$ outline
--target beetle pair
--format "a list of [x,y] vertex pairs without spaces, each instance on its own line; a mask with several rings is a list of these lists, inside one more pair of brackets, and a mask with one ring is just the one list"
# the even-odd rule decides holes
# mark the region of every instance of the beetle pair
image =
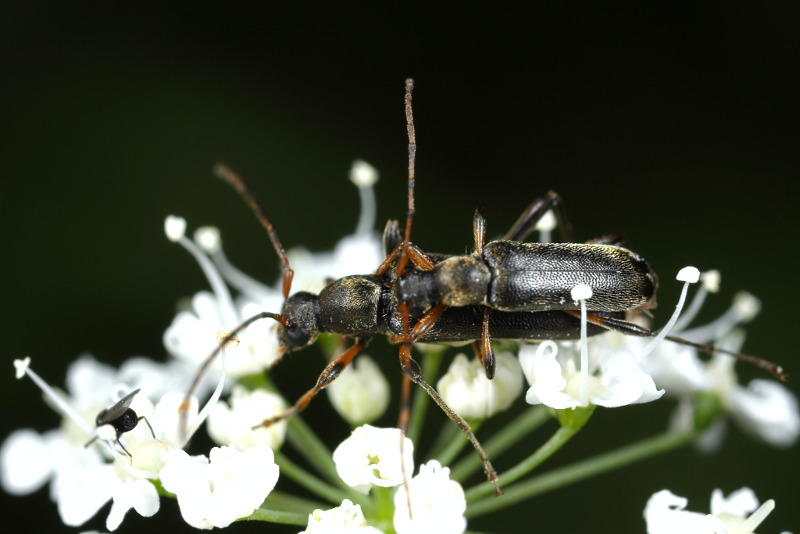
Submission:
[[[481,457],[487,477],[499,496],[496,471],[466,421],[452,410],[422,376],[418,365],[411,357],[412,342],[472,342],[489,378],[494,377],[495,365],[492,339],[534,340],[579,338],[581,329],[580,307],[569,294],[576,285],[589,285],[594,295],[588,302],[588,336],[611,330],[642,337],[655,336],[653,331],[624,319],[628,311],[653,308],[658,278],[643,258],[621,246],[621,239],[611,236],[588,243],[524,243],[547,211],[554,211],[564,240],[569,241],[569,229],[559,195],[552,192],[529,206],[502,239],[485,243],[485,218],[479,209],[473,219],[474,250],[471,254],[452,256],[426,253],[410,241],[415,208],[414,199],[416,142],[412,106],[413,80],[406,80],[405,107],[408,133],[408,212],[403,233],[397,221],[389,221],[382,237],[386,258],[373,274],[348,276],[333,281],[317,295],[305,292],[290,294],[293,272],[275,229],[242,179],[225,165],[218,165],[215,172],[239,192],[266,230],[282,263],[284,304],[280,313],[262,312],[233,329],[206,360],[185,397],[184,408],[201,375],[222,348],[251,323],[264,317],[278,321],[281,354],[313,344],[321,332],[354,339],[352,346],[326,366],[314,385],[286,412],[261,423],[267,426],[303,410],[317,393],[331,383],[375,335],[387,336],[392,342],[400,344],[399,357],[403,375],[400,427],[404,433],[408,426],[411,382],[418,384],[466,434]],[[756,363],[779,375],[781,368],[755,358]],[[668,336],[671,340],[696,346],[691,342]]]

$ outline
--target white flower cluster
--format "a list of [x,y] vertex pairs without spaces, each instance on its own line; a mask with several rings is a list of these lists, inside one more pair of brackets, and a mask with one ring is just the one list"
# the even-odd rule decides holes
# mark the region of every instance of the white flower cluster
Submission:
[[[726,499],[720,489],[713,490],[711,501],[711,514],[706,514],[684,510],[689,500],[678,496],[666,489],[653,494],[647,503],[644,513],[648,534],[672,534],[677,532],[696,534],[755,534],[755,530],[775,507],[775,501],[769,500],[760,505],[755,493],[749,488],[745,487],[731,493]],[[782,534],[791,534],[785,530]]]
[[[46,391],[64,417],[61,429],[40,434],[26,428],[10,435],[0,450],[0,482],[8,493],[29,494],[51,481],[51,492],[65,525],[80,526],[112,500],[105,528],[116,530],[130,508],[148,518],[160,509],[157,485],[175,495],[186,523],[200,529],[221,528],[254,513],[273,490],[280,474],[274,457],[287,435],[285,420],[264,428],[260,423],[286,411],[290,405],[276,392],[223,384],[227,373],[237,379],[267,370],[280,359],[276,322],[256,321],[227,342],[194,394],[202,398],[217,388],[202,412],[194,398],[184,404],[185,385],[211,351],[238,325],[266,310],[278,312],[284,299],[281,284],[265,285],[240,272],[224,255],[218,229],[203,227],[189,240],[184,219],[169,217],[165,223],[165,234],[195,257],[211,288],[193,295],[190,307],[179,312],[164,334],[163,342],[172,359],[164,364],[133,357],[117,371],[84,356],[69,367],[65,396],[52,390],[22,361],[16,362],[18,376],[28,376]],[[696,343],[710,343],[737,352],[744,341],[738,326],[756,315],[759,303],[749,295],[739,296],[730,311],[704,327],[686,329],[708,293],[718,285],[718,274],[687,268],[677,278],[685,282],[675,313],[655,338],[630,337],[613,332],[587,339],[587,309],[591,309],[592,289],[576,285],[571,296],[581,311],[580,341],[521,344],[516,355],[504,345],[495,355],[495,377],[490,381],[480,360],[459,353],[436,385],[444,402],[469,422],[485,420],[514,405],[528,381],[525,402],[566,412],[590,406],[617,407],[654,401],[668,394],[680,400],[674,426],[681,430],[695,430],[698,395],[714,395],[721,407],[699,442],[708,449],[718,445],[724,432],[726,413],[764,441],[780,446],[792,446],[800,435],[800,418],[796,397],[775,381],[754,380],[746,389],[738,384],[732,357],[719,353],[704,363],[695,348],[664,340],[669,333]],[[389,384],[373,360],[362,353],[327,389],[332,405],[356,430],[332,453],[337,473],[349,488],[340,506],[310,513],[305,533],[350,532],[378,534],[381,526],[401,534],[422,532],[459,533],[466,531],[466,500],[463,488],[436,459],[422,465],[414,475],[413,443],[399,429],[368,426],[385,412],[389,399]],[[363,208],[356,232],[340,241],[331,253],[313,253],[298,248],[286,253],[297,274],[291,288],[318,293],[329,279],[372,271],[384,260],[379,237],[375,232],[374,168],[361,161],[354,163],[350,178],[359,188]],[[744,489],[725,500],[715,491],[710,515],[684,511],[686,501],[665,491],[653,496],[645,509],[649,532],[751,533],[775,503],[760,506],[751,491]],[[120,431],[115,417],[94,424],[100,412],[127,398],[135,416],[147,422]],[[208,415],[208,432],[218,445],[205,455],[191,456],[181,448]],[[374,525],[367,498],[381,495],[393,512]],[[680,318],[688,283],[703,281],[687,312]],[[552,219],[539,225],[544,241],[552,229]],[[228,400],[217,402],[223,390],[230,393]]]
[[[397,534],[415,534],[421,532],[462,533],[466,528],[465,510],[466,502],[463,489],[459,483],[449,478],[449,470],[434,460],[420,466],[418,474],[412,478],[406,479],[414,470],[412,442],[396,428],[380,428],[364,425],[355,429],[350,436],[337,447],[332,456],[340,476],[345,483],[365,494],[374,486],[386,488],[399,487],[395,494],[393,525]],[[349,501],[344,501],[341,507],[326,512],[316,511],[309,516],[307,533],[348,531],[349,525],[354,523],[375,532],[371,526],[367,528],[359,509],[354,511]]]
[[[109,500],[113,501],[106,523],[107,530],[115,530],[131,508],[144,517],[153,516],[160,508],[157,491],[151,480],[160,480],[165,488],[178,496],[184,518],[198,528],[221,526],[252,513],[272,489],[278,477],[278,468],[272,457],[272,451],[264,446],[240,452],[233,446],[209,451],[213,470],[203,458],[190,459],[186,453],[174,446],[183,394],[165,393],[155,407],[145,396],[135,395],[129,407],[138,416],[147,418],[148,425],[139,425],[124,434],[126,454],[120,454],[109,441],[105,446],[85,446],[92,433],[86,422],[108,405],[107,392],[132,390],[136,384],[150,384],[156,392],[175,378],[166,366],[160,368],[152,362],[142,366],[142,360],[131,361],[118,373],[85,355],[70,367],[67,380],[69,397],[62,397],[44,385],[46,391],[65,417],[61,430],[54,430],[41,435],[29,429],[18,430],[7,439],[0,451],[0,470],[3,488],[13,494],[25,494],[36,490],[50,480],[52,493],[63,521],[67,526],[80,526],[96,514]],[[28,359],[17,363],[18,370],[40,383],[40,378],[28,367]],[[189,409],[191,417],[197,413],[196,401]],[[200,510],[184,503],[202,503]],[[123,377],[132,380],[128,383],[121,381]]]
[[[272,392],[235,386],[228,402],[213,402],[199,415],[196,399],[189,407],[183,406],[184,388],[208,354],[230,330],[263,310],[280,310],[283,296],[279,286],[265,286],[235,268],[224,255],[218,230],[208,227],[198,229],[192,241],[186,237],[186,221],[172,216],[165,221],[166,237],[184,247],[197,261],[212,288],[192,296],[190,309],[179,312],[164,334],[164,345],[173,358],[164,364],[140,357],[130,359],[117,371],[85,355],[68,368],[67,397],[55,392],[28,367],[28,360],[16,363],[18,377],[28,375],[45,390],[64,417],[62,428],[41,435],[26,428],[10,434],[0,449],[0,483],[7,492],[19,495],[31,493],[50,481],[52,494],[65,525],[80,526],[95,515],[111,499],[113,503],[105,527],[114,531],[131,507],[144,517],[154,515],[160,506],[154,480],[176,495],[185,521],[198,528],[223,527],[254,512],[272,490],[279,476],[272,450],[281,446],[287,428],[283,421],[266,428],[258,426],[263,420],[287,410],[284,399]],[[363,208],[356,233],[343,239],[332,253],[313,254],[301,249],[289,250],[290,261],[303,274],[295,280],[294,289],[320,291],[327,279],[372,270],[383,259],[379,237],[375,232],[375,201],[372,189],[378,173],[364,161],[357,161],[351,171],[351,179],[359,188]],[[206,396],[215,385],[221,390],[225,372],[236,377],[262,372],[279,358],[275,323],[260,321],[247,328],[223,348],[224,358],[218,358],[195,392]],[[368,358],[363,359],[332,392],[334,403],[349,420],[363,422],[380,417],[388,403],[388,384]],[[99,413],[136,388],[141,391],[128,406],[139,416],[145,416],[155,435],[142,423],[130,431],[119,431],[108,424],[96,429],[94,423]],[[222,447],[210,449],[208,456],[190,456],[180,448],[186,441],[184,424],[193,432],[209,412],[209,434]],[[364,385],[369,384],[369,402],[364,402]],[[93,446],[85,447],[88,441],[99,436]]]

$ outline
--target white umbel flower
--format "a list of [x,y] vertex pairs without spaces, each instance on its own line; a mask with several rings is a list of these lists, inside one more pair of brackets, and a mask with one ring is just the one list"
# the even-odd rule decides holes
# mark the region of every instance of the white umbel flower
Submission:
[[257,445],[240,452],[235,446],[212,448],[208,457],[191,457],[181,449],[172,449],[167,456],[165,465],[160,474],[161,482],[167,491],[176,494],[181,513],[185,521],[195,528],[206,529],[226,527],[236,520],[250,515],[266,498],[277,482],[279,471],[272,450],[263,445]]
[[309,515],[307,527],[301,534],[329,534],[342,533],[365,534],[382,534],[381,530],[368,525],[360,506],[345,498],[340,506],[327,510],[316,509]]
[[522,391],[523,377],[518,360],[509,352],[498,352],[496,356],[496,366],[494,379],[490,380],[486,377],[485,369],[479,359],[469,360],[465,354],[461,353],[456,356],[448,370],[437,383],[437,389],[444,400],[456,413],[467,419],[484,419],[509,408]]
[[229,402],[218,402],[209,415],[208,426],[208,431],[214,441],[220,445],[234,444],[240,451],[257,444],[266,445],[274,450],[280,448],[286,433],[286,421],[280,421],[268,427],[258,426],[263,420],[286,411],[287,406],[283,398],[276,394],[263,389],[248,390],[242,386],[236,385],[233,389]]
[[755,534],[755,530],[775,507],[775,500],[768,500],[760,506],[757,498],[751,489],[745,487],[731,493],[726,499],[719,488],[712,493],[710,514],[699,513],[685,510],[688,500],[673,494],[668,490],[663,490],[656,493],[649,499],[644,512],[648,534],[673,534],[677,532],[685,534]]
[[[555,409],[570,409],[582,406],[581,397],[581,377],[572,353],[559,358],[560,351],[566,349],[567,345],[557,345],[551,341],[545,341],[536,346],[522,344],[519,354],[520,363],[530,386],[525,399],[530,404],[544,404]],[[617,357],[606,359],[597,370],[596,374],[590,374],[587,378],[586,392],[589,403],[606,407],[618,407],[626,405],[653,401],[661,397],[665,391],[656,388],[652,378],[646,373],[642,372],[629,356],[618,352]]]
[[342,372],[326,389],[332,405],[341,416],[353,426],[369,423],[375,420],[385,412],[389,402],[390,390],[388,381],[375,362],[368,356],[362,354],[348,366]]
[[409,438],[402,437],[403,443],[401,448],[401,430],[396,428],[379,428],[368,425],[364,425],[355,429],[334,451],[333,458],[339,475],[345,483],[363,493],[368,493],[372,485],[383,487],[392,487],[403,483],[403,473],[413,473],[413,444]]
[[[96,432],[93,423],[98,413],[135,388],[119,382],[119,374],[113,368],[98,363],[86,355],[68,367],[67,388],[71,395],[67,396],[55,392],[22,361],[16,366],[18,373],[27,374],[44,390],[59,412],[65,417],[60,429],[41,434],[25,429],[13,433],[2,446],[0,456],[3,488],[13,493],[24,494],[35,490],[51,479],[51,495],[56,502],[61,519],[67,526],[80,526],[96,514],[110,500],[114,501],[105,526],[110,530],[117,528],[128,510],[132,508],[142,515],[151,516],[159,509],[159,500],[153,484],[146,478],[155,478],[163,463],[163,457],[168,447],[162,440],[174,423],[174,418],[160,418],[158,403],[155,408],[143,393],[134,397],[130,407],[150,421],[158,439],[154,439],[147,425],[142,423],[120,438],[132,456],[118,454],[113,447],[99,442],[90,447],[84,447]],[[143,358],[127,365],[126,375],[154,385],[161,381],[174,379],[154,362],[143,366]],[[110,436],[116,441],[116,432]]]
[[[408,482],[408,493],[403,485],[399,488],[394,498],[395,508],[393,523],[397,534],[435,533],[440,534],[460,534],[466,530],[466,520],[464,516],[466,508],[466,501],[463,490],[459,483],[449,478],[449,470],[434,460],[420,466],[420,473]],[[411,507],[411,513],[409,513],[409,502]]]

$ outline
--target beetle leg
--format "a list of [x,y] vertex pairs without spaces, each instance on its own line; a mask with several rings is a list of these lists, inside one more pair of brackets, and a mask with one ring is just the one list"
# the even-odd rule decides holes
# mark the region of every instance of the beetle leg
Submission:
[[477,208],[474,215],[473,222],[474,252],[479,255],[482,255],[486,231],[486,220],[482,208]]
[[279,421],[286,419],[299,412],[305,409],[313,397],[337,378],[359,352],[366,346],[367,338],[356,338],[355,342],[350,348],[337,358],[327,365],[319,377],[315,385],[296,401],[294,405],[284,412],[276,416],[264,420],[260,425],[256,425],[254,428],[261,426],[269,426]]
[[482,330],[481,339],[473,341],[473,348],[477,357],[484,367],[486,375],[488,379],[493,379],[495,374],[496,360],[491,341],[489,329],[489,317],[492,309],[485,307],[482,323]]
[[[617,318],[597,315],[591,312],[587,314],[587,322],[606,329],[619,332],[623,334],[641,337],[651,337],[655,335],[653,331],[645,327],[632,322]],[[574,316],[580,320],[581,316],[580,310],[563,310],[564,312]]]
[[405,343],[409,344],[417,341],[426,334],[435,324],[448,306],[440,303],[434,306],[419,319],[412,329],[408,328],[409,321],[408,306],[401,302],[400,307],[403,318],[403,333],[399,335],[390,335],[389,338],[390,343]]
[[[418,364],[411,358],[410,343],[403,343],[400,348],[400,362],[405,377],[404,383],[409,380],[422,387],[431,398],[460,429],[464,432],[483,462],[488,481],[494,488],[496,497],[503,494],[499,487],[497,473],[487,455],[466,421],[449,407],[433,387],[424,381]],[[408,422],[408,414],[401,413],[400,425],[404,435]],[[404,396],[411,394],[404,389]],[[407,412],[408,408],[403,408]]]
[[482,324],[481,351],[482,356],[481,361],[484,367],[486,375],[488,379],[493,379],[495,374],[495,354],[492,347],[489,329],[489,319],[491,311],[489,307],[485,308]]
[[535,230],[535,227],[548,210],[552,209],[556,217],[562,240],[565,242],[571,241],[571,230],[560,196],[553,191],[549,191],[544,197],[538,199],[528,206],[511,228],[502,239],[506,240],[517,241],[522,241]]
[[489,483],[493,485],[497,496],[503,495],[498,485],[497,474],[484,450],[466,421],[449,407],[434,388],[423,380],[419,366],[411,357],[411,343],[424,335],[435,323],[447,306],[442,304],[436,305],[420,319],[414,327],[409,332],[409,312],[407,304],[400,304],[403,315],[403,335],[399,353],[399,359],[404,375],[401,403],[401,410],[398,424],[404,438],[408,427],[410,412],[410,382],[412,381],[424,389],[433,400],[445,413],[466,435],[483,461],[484,467]]

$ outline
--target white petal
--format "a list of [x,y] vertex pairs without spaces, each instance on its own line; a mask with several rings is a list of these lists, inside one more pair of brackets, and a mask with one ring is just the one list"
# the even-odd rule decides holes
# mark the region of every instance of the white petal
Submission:
[[[404,485],[399,488],[394,498],[395,508],[393,523],[397,534],[418,534],[422,532],[441,534],[459,534],[464,532],[466,528],[464,513],[466,509],[466,502],[463,490],[458,482],[449,479],[449,468],[443,468],[437,461],[433,460],[419,467],[421,472],[409,482],[408,494]],[[408,506],[408,495],[410,495],[411,515]]]
[[107,404],[109,392],[116,382],[116,371],[113,367],[100,363],[91,356],[84,354],[67,367],[66,386],[75,405],[80,406],[95,404]]
[[337,379],[326,388],[332,404],[339,414],[352,425],[356,426],[373,421],[382,415],[388,406],[390,395],[389,383],[383,373],[374,361],[366,355],[361,355],[343,371]]
[[259,425],[265,419],[284,412],[287,408],[285,401],[278,395],[263,389],[250,390],[238,385],[233,388],[229,406],[226,402],[218,402],[211,411],[208,423],[208,431],[214,441],[221,445],[234,444],[240,451],[260,443],[274,449],[278,449],[283,442],[286,431],[286,422],[282,421],[268,427],[258,426],[255,430],[253,427]]
[[731,414],[744,428],[772,445],[787,447],[793,445],[800,435],[800,416],[797,399],[788,389],[776,382],[768,380],[757,379],[750,382],[747,389],[736,386],[730,393]]
[[349,532],[347,533],[370,534],[383,534],[380,530],[368,525],[360,506],[347,499],[345,499],[340,506],[327,510],[314,510],[309,516],[307,527],[301,534],[331,534]]
[[366,493],[371,484],[383,487],[392,487],[403,483],[403,464],[407,473],[413,472],[413,444],[410,439],[403,437],[403,457],[401,461],[401,434],[398,428],[377,428],[366,424],[355,429],[352,434],[337,447],[333,454],[333,459],[340,476],[346,484]]
[[115,472],[112,464],[107,464],[91,449],[86,449],[78,452],[74,463],[61,465],[52,484],[52,489],[58,504],[58,511],[63,522],[69,526],[80,526],[92,517],[110,500],[115,489],[121,482]]
[[711,513],[718,516],[723,513],[726,513],[744,517],[750,514],[758,508],[759,502],[753,490],[747,487],[743,487],[733,492],[726,498],[720,489],[716,489],[712,492],[711,501]]
[[188,523],[196,528],[226,527],[235,520],[248,516],[260,505],[272,490],[278,478],[278,467],[271,449],[262,445],[257,445],[241,452],[232,446],[211,449],[209,460],[190,457],[179,448],[169,452],[160,478],[165,489],[177,495],[182,516]]
[[144,479],[137,479],[127,478],[123,483],[117,486],[113,496],[113,503],[106,522],[106,528],[110,531],[115,530],[121,523],[125,514],[130,508],[134,508],[142,517],[150,517],[158,511],[160,505],[158,495],[156,490],[152,483]]
[[554,343],[547,341],[542,343],[533,351],[530,346],[524,345],[520,348],[519,357],[523,372],[531,386],[526,394],[526,401],[530,404],[544,404],[555,409],[566,409],[580,406],[580,400],[565,392],[568,380],[564,377],[561,365],[557,359],[558,348]]
[[44,485],[51,477],[54,471],[56,458],[51,455],[50,446],[43,436],[30,429],[22,429],[14,432],[5,440],[0,451],[0,481],[4,490],[15,495],[22,495],[34,492]]
[[647,534],[717,534],[726,531],[724,525],[720,519],[712,515],[698,513],[684,510],[688,501],[684,498],[677,496],[665,489],[651,496],[645,508],[644,515],[647,525]]
[[457,355],[446,373],[437,383],[437,388],[447,404],[457,413],[465,418],[484,419],[508,408],[521,393],[523,376],[517,359],[509,352],[496,353],[496,369],[494,379],[489,380],[486,376],[484,367],[478,359],[469,360],[463,353]]

